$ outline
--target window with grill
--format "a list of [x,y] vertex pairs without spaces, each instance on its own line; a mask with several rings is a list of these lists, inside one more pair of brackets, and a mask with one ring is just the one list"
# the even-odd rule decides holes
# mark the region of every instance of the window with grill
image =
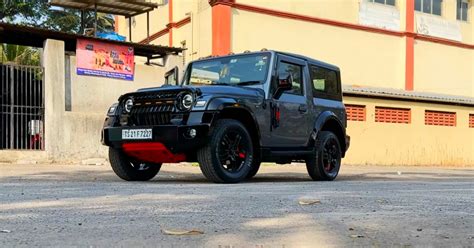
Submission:
[[366,107],[362,105],[357,105],[347,104],[345,105],[347,116],[347,120],[350,121],[365,121],[366,119]]
[[402,108],[380,107],[376,107],[375,110],[375,121],[377,122],[392,123],[398,123],[407,124],[411,123],[411,110],[409,109]]
[[446,126],[456,126],[456,113],[454,112],[450,112],[436,111],[426,110],[425,113],[425,125]]
[[395,6],[395,0],[367,0],[370,2],[383,4],[388,5]]
[[429,14],[437,15],[441,16],[442,2],[442,0],[415,0],[415,10],[418,11]]
[[470,128],[474,128],[474,114],[470,114],[469,117],[469,126]]
[[466,21],[468,21],[468,16],[469,4],[468,0],[457,0],[457,20]]

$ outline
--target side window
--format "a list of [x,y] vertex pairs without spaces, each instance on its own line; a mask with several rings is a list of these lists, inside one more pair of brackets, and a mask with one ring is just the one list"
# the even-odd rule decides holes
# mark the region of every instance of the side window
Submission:
[[310,67],[310,73],[312,85],[312,89],[314,97],[318,96],[324,98],[336,99],[340,99],[340,89],[339,85],[337,72],[332,70],[312,65]]
[[281,74],[286,72],[292,75],[292,80],[293,78],[292,85],[292,90],[286,91],[285,93],[300,95],[303,95],[303,88],[302,84],[303,80],[302,71],[302,66],[285,62],[280,62],[278,70],[278,75],[282,75]]

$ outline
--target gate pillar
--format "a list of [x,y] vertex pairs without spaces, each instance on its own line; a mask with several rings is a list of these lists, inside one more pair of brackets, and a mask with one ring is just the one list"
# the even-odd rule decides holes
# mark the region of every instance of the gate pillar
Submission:
[[64,132],[62,123],[65,107],[65,47],[63,41],[48,39],[44,43],[43,49],[42,64],[44,69],[45,105],[45,150],[47,153],[48,158],[53,160],[60,156],[60,151],[65,147],[61,147],[63,144],[63,134]]

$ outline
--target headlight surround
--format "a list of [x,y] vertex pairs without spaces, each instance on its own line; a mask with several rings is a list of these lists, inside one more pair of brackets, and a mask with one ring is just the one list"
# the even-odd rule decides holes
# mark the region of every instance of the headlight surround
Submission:
[[133,106],[133,100],[134,99],[130,98],[126,100],[124,104],[124,108],[125,112],[130,113]]
[[180,95],[177,100],[178,100],[177,105],[179,110],[183,111],[187,111],[191,109],[194,103],[194,97],[192,93],[184,93]]
[[117,107],[118,107],[118,103],[115,103],[111,105],[108,110],[107,114],[108,116],[112,116],[116,115]]

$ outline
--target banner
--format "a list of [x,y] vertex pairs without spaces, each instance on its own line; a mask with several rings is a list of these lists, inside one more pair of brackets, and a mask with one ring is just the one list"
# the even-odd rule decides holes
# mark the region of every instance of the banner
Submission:
[[134,51],[133,47],[117,45],[101,42],[83,39],[78,39],[76,49],[76,65],[77,69],[76,71],[78,75],[84,75],[106,77],[133,81],[134,77]]
[[424,14],[418,14],[417,12],[416,19],[416,23],[417,33],[441,38],[453,40],[457,41],[462,42],[462,34],[460,24],[458,21],[454,21],[446,20],[440,17],[433,16]]
[[384,29],[396,31],[400,31],[400,13],[397,7],[393,6],[376,3],[361,1],[359,11],[359,24],[366,26],[376,27]]

